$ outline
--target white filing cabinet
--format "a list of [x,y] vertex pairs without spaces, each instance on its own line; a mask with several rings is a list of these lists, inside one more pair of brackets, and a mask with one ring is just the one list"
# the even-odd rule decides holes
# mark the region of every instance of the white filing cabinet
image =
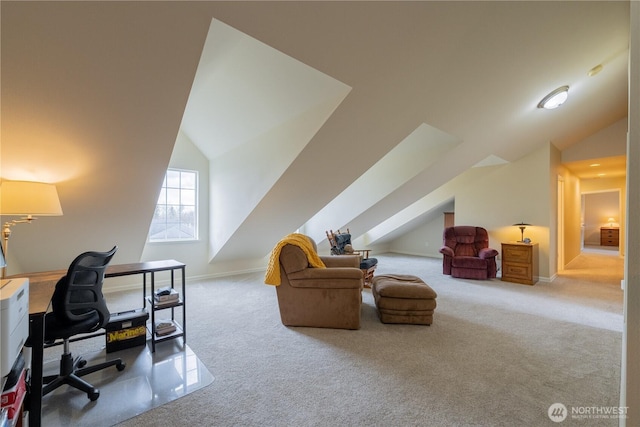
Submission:
[[1,377],[7,376],[26,341],[29,334],[29,280],[26,278],[18,278],[16,279],[2,279],[0,282],[0,306],[1,310],[0,323],[0,371]]

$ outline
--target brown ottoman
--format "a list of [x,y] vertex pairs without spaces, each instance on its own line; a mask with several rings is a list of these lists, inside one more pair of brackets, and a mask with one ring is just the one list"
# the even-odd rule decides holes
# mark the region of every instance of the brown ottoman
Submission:
[[429,325],[433,322],[433,314],[436,307],[436,292],[418,277],[410,275],[389,274],[374,277],[372,284],[372,292],[379,317],[382,323],[395,323]]

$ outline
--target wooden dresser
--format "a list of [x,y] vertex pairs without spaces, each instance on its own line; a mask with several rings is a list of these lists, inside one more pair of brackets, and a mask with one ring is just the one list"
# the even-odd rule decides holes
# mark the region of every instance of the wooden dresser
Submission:
[[538,244],[529,244],[517,242],[502,243],[502,273],[501,280],[511,282],[530,285],[534,285],[538,278]]
[[619,228],[601,227],[600,230],[600,246],[619,246]]

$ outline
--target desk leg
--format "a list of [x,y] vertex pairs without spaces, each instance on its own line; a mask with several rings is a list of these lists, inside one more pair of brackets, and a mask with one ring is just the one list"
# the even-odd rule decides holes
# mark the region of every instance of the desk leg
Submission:
[[151,288],[150,297],[152,301],[150,304],[151,316],[151,333],[152,349],[152,353],[155,353],[155,311],[154,307],[155,301],[153,301],[153,298],[155,294],[155,272],[151,270],[150,274],[151,278]]
[[184,265],[181,269],[182,291],[183,304],[182,309],[183,317],[182,321],[183,335],[183,345],[186,345],[186,337],[187,339],[186,330],[186,275],[185,268]]
[[29,321],[30,329],[29,333],[32,347],[32,353],[30,383],[29,408],[29,427],[41,427],[42,403],[43,375],[44,332],[44,314],[31,315]]

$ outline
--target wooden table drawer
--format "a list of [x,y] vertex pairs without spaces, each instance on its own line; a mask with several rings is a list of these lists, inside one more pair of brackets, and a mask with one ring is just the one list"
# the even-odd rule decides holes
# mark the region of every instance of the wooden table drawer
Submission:
[[526,244],[518,242],[514,243],[502,243],[502,253],[501,280],[523,284],[532,285],[538,280],[538,262],[537,258],[538,250],[538,244]]
[[520,246],[505,245],[503,248],[503,259],[507,260],[510,262],[531,263],[531,259],[532,251],[528,247]]
[[509,278],[513,278],[525,280],[530,281],[532,276],[532,268],[531,264],[517,264],[503,263],[502,267],[503,269],[503,276]]

